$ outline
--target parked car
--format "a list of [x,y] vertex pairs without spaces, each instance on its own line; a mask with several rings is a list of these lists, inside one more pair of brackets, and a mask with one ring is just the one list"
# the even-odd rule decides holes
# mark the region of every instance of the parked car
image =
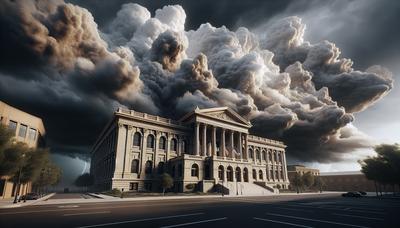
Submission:
[[21,196],[21,198],[19,199],[24,200],[36,200],[40,198],[40,196],[36,193],[28,193],[25,195]]
[[358,194],[359,192],[362,196],[366,196],[368,194],[366,192],[362,191],[358,191]]
[[362,197],[362,195],[358,192],[346,192],[348,193],[343,193],[342,196],[345,197]]

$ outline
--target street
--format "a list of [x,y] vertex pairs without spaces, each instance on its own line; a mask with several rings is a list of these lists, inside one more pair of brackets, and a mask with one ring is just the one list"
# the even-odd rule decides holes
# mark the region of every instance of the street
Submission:
[[[398,216],[400,209],[400,201],[395,199],[378,199],[373,197],[357,198],[344,198],[337,194],[314,194],[312,195],[286,195],[247,197],[201,198],[191,199],[167,199],[147,201],[132,201],[68,204],[44,205],[36,205],[18,208],[0,210],[0,224],[1,228],[12,227],[146,227],[262,227],[398,227],[400,220]],[[62,195],[54,198],[63,197]]]

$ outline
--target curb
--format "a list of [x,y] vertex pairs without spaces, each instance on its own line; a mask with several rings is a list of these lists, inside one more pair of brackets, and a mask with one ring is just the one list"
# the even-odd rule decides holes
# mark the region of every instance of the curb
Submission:
[[44,201],[50,198],[55,195],[55,193],[52,193],[48,194],[36,200],[26,201],[25,203],[9,204],[11,205],[0,206],[0,210],[2,208],[15,208],[27,206],[32,205],[39,202]]

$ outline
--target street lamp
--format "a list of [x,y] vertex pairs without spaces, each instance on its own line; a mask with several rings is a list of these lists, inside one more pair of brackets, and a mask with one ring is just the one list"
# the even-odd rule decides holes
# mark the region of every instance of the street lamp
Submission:
[[[14,204],[18,202],[18,200],[17,200],[20,189],[20,183],[22,168],[23,165],[21,165],[19,166],[18,179],[17,186],[16,186],[14,194],[15,195],[13,203],[14,203]],[[25,155],[23,152],[22,157],[23,160],[25,156]]]

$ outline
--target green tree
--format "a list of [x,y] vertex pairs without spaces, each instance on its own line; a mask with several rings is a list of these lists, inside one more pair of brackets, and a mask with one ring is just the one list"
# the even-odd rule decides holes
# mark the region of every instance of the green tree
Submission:
[[88,190],[86,189],[94,184],[94,178],[91,174],[87,173],[85,173],[77,177],[77,179],[75,181],[75,185],[79,187],[84,187],[86,192]]
[[17,171],[18,173],[19,168],[24,165],[24,158],[25,154],[27,154],[29,150],[28,146],[25,143],[21,142],[17,142],[13,141],[15,142],[10,143],[2,149],[0,157],[0,176],[8,176],[13,177],[13,176]]
[[170,188],[174,185],[174,181],[172,177],[167,173],[163,173],[160,177],[161,185],[163,189],[163,195],[165,195],[165,190]]
[[62,175],[62,170],[49,159],[46,159],[43,167],[38,178],[37,178],[33,184],[35,188],[36,189],[40,192],[43,192],[43,189],[49,186],[54,186],[58,184],[61,179]]
[[301,176],[303,177],[301,177],[305,187],[308,188],[312,187],[314,183],[314,176],[310,173],[312,172],[307,172],[303,175]]
[[299,193],[301,188],[304,186],[303,179],[301,175],[302,174],[300,174],[296,172],[294,175],[293,179],[291,181],[291,185],[295,188],[297,193]]

